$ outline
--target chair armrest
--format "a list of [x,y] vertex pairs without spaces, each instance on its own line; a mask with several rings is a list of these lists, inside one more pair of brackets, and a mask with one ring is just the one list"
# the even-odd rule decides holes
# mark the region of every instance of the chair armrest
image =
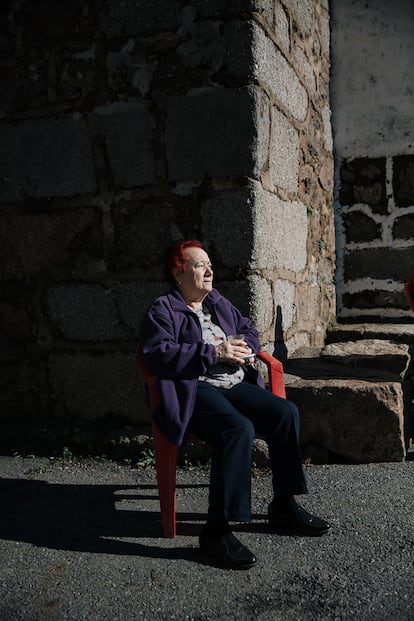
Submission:
[[259,359],[266,365],[268,371],[269,381],[269,386],[272,393],[279,397],[286,398],[285,384],[284,381],[284,372],[282,363],[265,351],[261,351],[255,356]]

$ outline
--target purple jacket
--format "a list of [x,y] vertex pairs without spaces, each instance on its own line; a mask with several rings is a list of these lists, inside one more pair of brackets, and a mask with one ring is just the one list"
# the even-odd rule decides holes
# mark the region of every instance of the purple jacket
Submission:
[[[196,314],[189,309],[178,290],[174,289],[156,299],[144,316],[140,330],[140,350],[145,365],[149,372],[157,376],[160,402],[152,413],[153,419],[160,430],[171,442],[178,446],[184,445],[188,435],[188,428],[194,407],[198,377],[206,373],[207,369],[216,362],[216,351],[213,345],[204,343],[200,324]],[[259,350],[258,333],[248,318],[244,317],[235,306],[214,288],[204,300],[226,335],[244,333],[246,342],[256,354]],[[246,368],[246,379],[263,387],[263,380],[252,366]]]

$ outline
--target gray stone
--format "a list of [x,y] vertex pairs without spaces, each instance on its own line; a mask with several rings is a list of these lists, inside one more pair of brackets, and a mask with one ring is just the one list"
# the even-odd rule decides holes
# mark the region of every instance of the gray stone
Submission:
[[19,280],[46,274],[60,280],[66,276],[83,278],[101,273],[104,268],[101,262],[103,251],[100,224],[100,219],[93,209],[80,209],[55,213],[31,213],[23,212],[2,214],[0,225],[0,279],[5,280]]
[[342,162],[340,172],[340,201],[341,205],[351,205],[362,203],[369,205],[375,214],[387,214],[386,181],[386,163],[385,158],[356,158],[352,160],[346,160]]
[[275,33],[280,44],[285,52],[289,52],[290,44],[290,39],[289,22],[283,6],[279,3],[275,3],[274,11],[275,9]]
[[374,240],[381,240],[382,230],[381,225],[365,213],[356,211],[344,214],[343,220],[346,232],[347,243],[352,242],[366,242]]
[[202,222],[211,253],[219,259],[224,265],[231,266],[246,265],[250,262],[253,244],[253,232],[252,211],[254,199],[252,188],[248,187],[235,191],[221,192],[203,203],[201,207]]
[[295,20],[301,31],[306,35],[310,34],[313,26],[313,22],[314,0],[292,0],[291,4],[295,15]]
[[297,192],[298,188],[299,156],[299,136],[297,131],[282,113],[275,107],[273,109],[271,146],[272,150],[271,161],[271,173],[273,184],[279,187],[292,192]]
[[267,157],[269,130],[269,117],[267,104],[257,88],[241,88],[239,89],[203,89],[187,95],[170,97],[168,103],[166,129],[166,143],[169,179],[180,181],[202,178],[206,175],[212,177],[224,177],[234,175],[246,175],[257,177]]
[[390,279],[401,283],[405,275],[411,274],[414,263],[414,246],[409,247],[395,248],[372,248],[353,250],[349,250],[344,257],[344,273],[345,281],[364,278],[379,279]]
[[395,220],[393,225],[392,234],[394,239],[399,239],[410,240],[414,239],[414,211],[405,215],[399,217]]
[[285,333],[293,324],[296,318],[295,297],[295,285],[287,280],[277,279],[274,284],[275,298],[275,306],[279,306],[282,326]]
[[261,333],[270,328],[274,320],[274,313],[275,303],[273,297],[271,282],[267,279],[256,274],[252,274],[247,278],[249,285],[251,302],[250,304],[249,315],[256,329]]
[[382,339],[414,346],[414,322],[411,323],[362,323],[338,324],[331,326],[327,333],[327,343],[333,343],[333,342],[363,339]]
[[183,64],[190,67],[210,67],[211,71],[215,72],[222,66],[225,54],[225,48],[223,42],[221,31],[221,22],[208,20],[210,21],[196,22],[191,24],[186,28],[180,28],[180,34],[184,39],[177,48],[177,52],[179,55]]
[[315,379],[313,380],[300,380],[292,385],[287,386],[287,397],[297,405],[301,413],[301,443],[321,446],[337,456],[362,463],[394,461],[403,461],[405,453],[403,430],[403,397],[400,382],[372,382],[357,380],[332,379],[328,380]]
[[414,204],[414,155],[401,155],[393,158],[393,187],[396,205],[399,207],[408,207]]
[[331,343],[325,346],[321,353],[322,358],[327,361],[336,362],[350,367],[379,369],[387,371],[403,378],[408,368],[411,359],[409,345],[394,343],[388,340],[378,339],[361,339],[363,340]]
[[384,310],[388,313],[395,309],[405,310],[409,308],[408,303],[401,286],[397,284],[397,290],[382,289],[378,286],[374,289],[362,289],[353,293],[345,292],[342,299],[344,309],[352,309],[354,317],[360,308],[365,315],[370,311],[375,315]]
[[53,326],[54,330],[58,330],[68,341],[106,341],[136,338],[139,332],[139,327],[143,314],[153,300],[168,289],[168,285],[164,282],[145,282],[139,281],[119,284],[109,288],[105,288],[98,285],[70,285],[52,288],[47,293],[47,302],[48,316]]
[[274,97],[278,99],[297,120],[304,121],[308,110],[308,97],[305,89],[300,82],[296,73],[292,67],[270,39],[259,26],[253,25],[253,58],[254,74],[255,78],[266,85]]
[[119,352],[109,353],[100,352],[90,353],[76,351],[69,353],[54,353],[50,355],[48,364],[50,384],[59,412],[67,414],[82,421],[98,421],[110,416],[134,424],[144,424],[149,422],[149,415],[145,403],[144,388],[135,366],[133,353],[128,354]]
[[307,260],[307,243],[308,223],[306,206],[301,203],[294,201],[287,202],[282,200],[276,195],[265,191],[259,183],[251,182],[254,189],[252,208],[254,233],[254,242],[251,266],[257,268],[287,269],[293,272],[300,272],[305,268]]
[[215,283],[220,293],[232,301],[233,304],[246,316],[251,317],[251,312],[249,301],[250,295],[249,284],[247,280],[239,281],[232,281],[220,280],[217,278]]
[[14,345],[27,342],[33,338],[34,332],[34,326],[29,316],[28,310],[23,304],[0,302],[0,343]]
[[30,420],[41,415],[41,401],[39,393],[39,372],[34,363],[30,360],[25,352],[14,351],[13,354],[2,348],[1,352],[0,369],[0,422],[11,422],[17,425],[22,424],[25,420]]
[[3,201],[18,201],[31,198],[72,196],[78,194],[93,193],[97,189],[91,145],[86,124],[79,114],[53,119],[45,119],[22,121],[15,125],[7,124],[0,125],[0,194]]
[[176,30],[179,24],[179,20],[181,5],[178,1],[170,0],[140,0],[138,9],[136,0],[126,0],[121,3],[115,0],[106,0],[98,16],[97,25],[100,32],[110,38],[123,36],[144,35],[153,34],[164,30]]
[[321,45],[321,50],[327,59],[330,57],[330,28],[329,9],[329,5],[328,0],[326,2],[322,2],[323,7],[326,10],[322,10],[319,16],[319,37]]
[[112,208],[113,244],[113,251],[110,257],[110,265],[114,272],[138,266],[144,271],[144,277],[153,279],[162,277],[161,270],[164,249],[180,237],[198,237],[194,233],[199,216],[198,208],[189,209],[184,198],[176,201],[179,205],[175,206],[173,200],[166,201],[163,197],[154,197],[132,201],[119,200]]
[[112,289],[106,289],[97,285],[80,284],[63,286],[49,289],[47,293],[47,301],[48,317],[54,328],[60,332],[67,340],[76,341],[99,341],[122,340],[129,336],[127,330],[121,325],[118,314]]
[[128,333],[135,337],[138,336],[140,323],[144,313],[155,298],[168,290],[168,285],[164,282],[139,281],[124,283],[113,287],[112,291],[118,314],[119,320],[121,325],[126,327]]
[[154,163],[154,155],[152,142],[153,124],[151,116],[144,106],[138,103],[121,103],[95,109],[95,112],[104,135],[109,164],[113,175],[115,185],[126,188],[145,185],[153,181],[155,176]]

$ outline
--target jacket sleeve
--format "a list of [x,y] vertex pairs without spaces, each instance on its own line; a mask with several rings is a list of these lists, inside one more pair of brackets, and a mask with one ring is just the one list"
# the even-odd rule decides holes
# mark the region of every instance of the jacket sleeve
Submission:
[[249,318],[245,317],[240,313],[236,307],[233,307],[237,318],[237,334],[244,334],[247,345],[251,348],[254,353],[258,353],[260,351],[259,334],[257,330],[253,326]]
[[238,308],[233,305],[228,299],[221,297],[217,304],[215,309],[219,323],[227,335],[236,334],[244,334],[246,342],[255,354],[260,351],[259,335],[258,331],[254,328],[250,319],[242,315]]
[[146,314],[141,324],[139,344],[145,365],[150,372],[156,375],[168,378],[193,379],[205,374],[208,368],[217,361],[215,346],[204,343],[201,336],[201,331],[196,324],[191,328],[192,338],[188,338],[188,342],[183,342],[177,337],[173,317],[164,309],[157,309],[153,307]]

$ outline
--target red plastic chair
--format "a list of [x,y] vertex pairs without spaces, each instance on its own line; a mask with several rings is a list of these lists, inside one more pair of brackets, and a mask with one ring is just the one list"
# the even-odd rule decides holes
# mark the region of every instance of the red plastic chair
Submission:
[[[153,421],[152,428],[158,490],[163,533],[165,537],[172,538],[176,536],[176,472],[178,447],[168,440],[160,431]],[[282,398],[286,398],[283,366],[281,362],[266,352],[259,352],[256,357],[262,361],[267,366],[269,379],[269,388],[272,393]],[[150,410],[152,414],[159,401],[156,377],[148,372],[145,366],[138,346],[136,357],[136,363],[138,368],[143,376],[148,389]]]

